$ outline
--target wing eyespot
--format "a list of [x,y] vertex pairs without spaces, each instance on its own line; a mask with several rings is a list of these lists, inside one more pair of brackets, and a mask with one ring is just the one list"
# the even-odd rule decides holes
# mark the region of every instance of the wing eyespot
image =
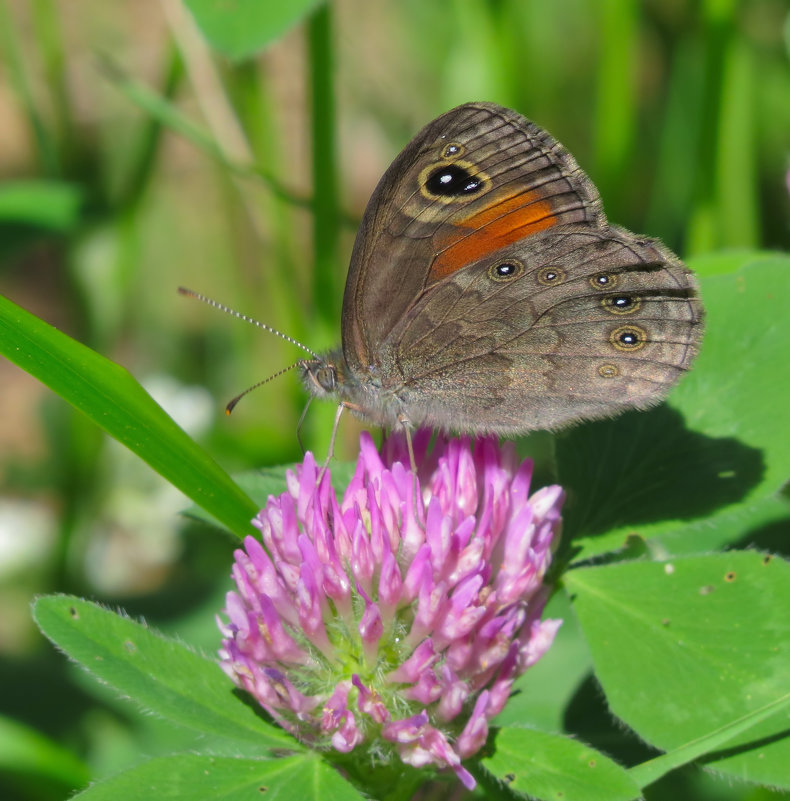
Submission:
[[619,295],[607,296],[601,300],[601,305],[607,312],[617,315],[629,315],[635,313],[641,308],[642,300],[639,296]]
[[546,267],[539,270],[536,277],[539,284],[546,286],[552,286],[561,284],[566,280],[567,274],[565,270],[559,267]]
[[590,277],[589,282],[593,289],[600,290],[610,290],[617,286],[618,280],[618,276],[613,273],[606,273],[602,272]]
[[491,265],[488,269],[488,276],[491,280],[502,283],[514,280],[522,275],[525,270],[523,264],[518,260],[511,258],[505,258]]
[[460,158],[467,151],[464,145],[455,142],[451,142],[443,146],[440,152],[440,157],[445,160],[450,160]]
[[626,352],[633,352],[639,350],[644,347],[648,339],[648,335],[645,329],[635,325],[624,325],[615,329],[610,333],[609,340],[612,345],[618,350]]
[[598,369],[598,373],[601,377],[606,379],[615,378],[619,376],[620,372],[617,366],[610,363],[599,365]]
[[422,171],[418,179],[421,193],[429,200],[447,203],[462,201],[478,196],[490,188],[490,178],[484,173],[480,171],[470,162],[459,160],[431,164]]

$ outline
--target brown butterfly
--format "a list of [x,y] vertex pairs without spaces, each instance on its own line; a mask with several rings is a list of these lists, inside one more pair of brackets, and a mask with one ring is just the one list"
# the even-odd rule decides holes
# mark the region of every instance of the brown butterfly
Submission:
[[510,434],[558,427],[580,420],[611,416],[629,408],[644,408],[659,402],[695,359],[702,330],[702,310],[693,273],[661,243],[608,224],[597,190],[568,151],[541,128],[510,109],[482,102],[465,104],[442,115],[422,129],[386,171],[370,199],[353,249],[342,309],[342,348],[299,363],[306,388],[315,396],[331,398],[369,422],[380,426],[429,427],[460,432]]

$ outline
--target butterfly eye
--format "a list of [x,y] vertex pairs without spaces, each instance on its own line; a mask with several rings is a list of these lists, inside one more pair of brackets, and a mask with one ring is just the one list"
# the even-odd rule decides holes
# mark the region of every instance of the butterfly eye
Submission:
[[537,274],[537,280],[540,284],[548,286],[560,284],[566,279],[566,272],[562,269],[558,267],[547,267],[540,270]]
[[434,169],[428,176],[424,184],[426,191],[431,195],[450,198],[470,196],[479,193],[484,187],[485,182],[481,176],[473,174],[470,169],[459,164],[447,164]]
[[318,368],[315,373],[316,382],[328,393],[333,393],[336,387],[336,377],[335,368],[332,366],[326,366]]
[[520,262],[514,259],[506,259],[493,264],[488,269],[488,276],[493,280],[499,282],[509,281],[519,277],[524,273],[524,267]]
[[595,289],[600,290],[611,290],[617,285],[618,277],[616,274],[608,273],[599,273],[599,274],[592,276],[589,280],[590,285]]
[[643,328],[633,325],[619,327],[613,330],[609,337],[610,343],[617,349],[623,351],[635,351],[641,349],[646,343],[648,338],[647,333]]
[[624,295],[618,295],[616,296],[610,296],[602,299],[601,304],[606,310],[613,314],[624,315],[635,313],[641,306],[641,298]]
[[440,155],[442,159],[450,159],[457,158],[465,153],[465,147],[457,143],[447,143],[442,149]]

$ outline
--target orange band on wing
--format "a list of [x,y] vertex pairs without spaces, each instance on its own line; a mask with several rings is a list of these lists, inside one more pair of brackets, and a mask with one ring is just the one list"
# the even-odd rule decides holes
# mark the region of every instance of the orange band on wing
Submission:
[[559,217],[552,212],[551,201],[541,198],[537,192],[515,194],[473,215],[454,223],[455,230],[448,239],[448,243],[434,261],[428,279],[433,282],[452,274],[469,264],[500,248],[555,225]]

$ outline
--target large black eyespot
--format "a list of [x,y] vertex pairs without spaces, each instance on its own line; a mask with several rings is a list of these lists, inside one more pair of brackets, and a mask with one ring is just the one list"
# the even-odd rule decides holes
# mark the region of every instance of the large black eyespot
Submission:
[[637,296],[619,295],[607,297],[601,300],[601,304],[605,309],[611,313],[621,315],[634,314],[641,306],[641,298]]
[[495,281],[502,282],[513,280],[524,274],[524,266],[517,260],[508,258],[500,261],[492,265],[488,268],[488,277]]
[[641,327],[634,325],[628,325],[619,327],[613,330],[609,336],[609,340],[612,345],[619,350],[624,351],[635,351],[641,349],[646,344],[648,337],[647,332]]
[[430,173],[425,182],[425,188],[433,195],[444,197],[459,197],[473,195],[481,191],[485,183],[479,176],[473,174],[469,169],[459,164],[447,164],[437,168]]

